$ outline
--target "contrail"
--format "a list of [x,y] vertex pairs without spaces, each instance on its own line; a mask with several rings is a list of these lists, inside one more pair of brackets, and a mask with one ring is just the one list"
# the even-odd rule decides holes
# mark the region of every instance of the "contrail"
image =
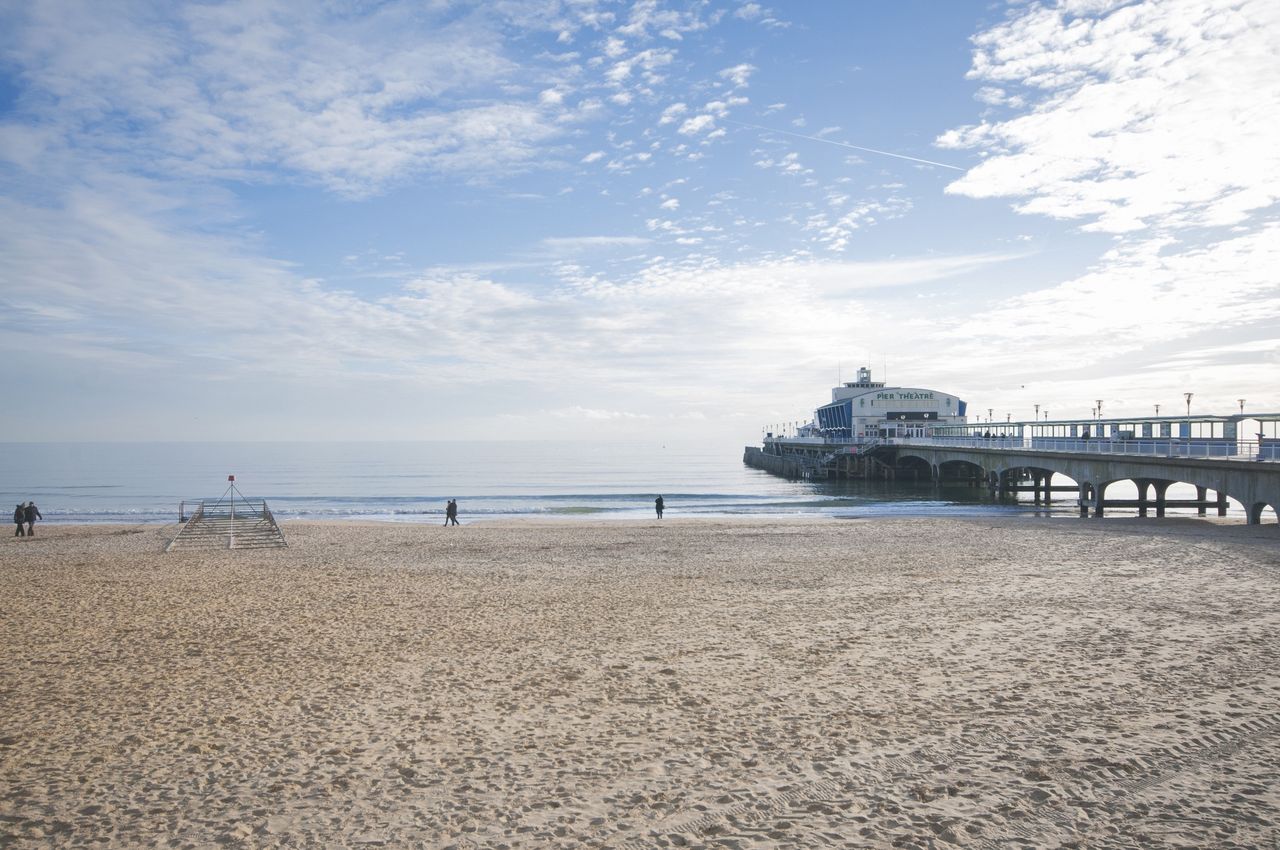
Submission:
[[722,118],[724,122],[769,132],[773,132],[847,148],[906,160],[954,170],[964,171],[966,169],[952,165],[915,157],[855,145],[803,134]]

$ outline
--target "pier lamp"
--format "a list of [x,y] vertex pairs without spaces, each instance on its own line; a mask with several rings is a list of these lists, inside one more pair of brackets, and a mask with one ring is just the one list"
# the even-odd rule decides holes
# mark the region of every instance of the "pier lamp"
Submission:
[[1160,404],[1155,404],[1154,406],[1155,412],[1155,416],[1157,417],[1159,416],[1160,408]]
[[1103,399],[1096,400],[1097,406],[1097,413],[1099,420],[1102,416],[1103,404]]
[[1034,404],[1035,412],[1035,421],[1039,421],[1040,404]]
[[1237,400],[1239,404],[1240,414],[1243,415],[1244,406],[1246,400],[1242,398]]
[[1044,414],[1045,418],[1045,422],[1049,420],[1049,413],[1048,409],[1045,409]]
[[989,408],[988,411],[988,422],[991,422],[993,417],[993,409]]
[[1192,398],[1194,394],[1193,392],[1184,392],[1184,396],[1186,401],[1187,416],[1191,415],[1190,414],[1190,407]]
[[1006,421],[1007,423],[1011,423],[1011,413],[1007,412],[1006,415]]

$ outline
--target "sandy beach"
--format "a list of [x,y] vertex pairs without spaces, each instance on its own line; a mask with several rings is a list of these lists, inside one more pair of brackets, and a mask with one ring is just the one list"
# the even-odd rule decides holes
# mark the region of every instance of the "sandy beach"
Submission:
[[38,526],[36,539],[0,545],[0,847],[760,847],[1165,847],[1280,848],[1280,529],[1192,520],[1020,520],[694,521],[464,525],[290,524],[288,550],[164,554],[175,526]]

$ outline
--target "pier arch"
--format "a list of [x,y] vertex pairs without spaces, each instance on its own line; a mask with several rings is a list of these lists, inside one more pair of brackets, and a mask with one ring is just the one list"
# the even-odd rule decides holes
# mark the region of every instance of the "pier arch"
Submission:
[[[1238,502],[1250,523],[1260,523],[1268,507],[1280,519],[1280,469],[1276,465],[1168,457],[1110,456],[1072,452],[1013,450],[999,446],[973,445],[953,446],[903,444],[898,447],[900,454],[917,456],[941,470],[970,470],[993,490],[1004,492],[1034,490],[1038,483],[1042,492],[1055,474],[1074,481],[1076,485],[1055,484],[1052,489],[1074,493],[1083,514],[1103,515],[1109,506],[1152,510],[1160,517],[1168,507],[1196,507],[1203,516],[1209,507],[1226,516],[1228,500]],[[1108,498],[1108,489],[1118,482],[1133,482],[1138,498]],[[1168,499],[1169,488],[1179,484],[1195,487],[1196,498]]]
[[1246,506],[1246,510],[1249,524],[1262,524],[1266,509],[1270,508],[1275,519],[1280,523],[1280,509],[1275,504],[1259,501]]
[[968,460],[956,459],[942,461],[936,465],[941,479],[960,481],[966,481],[976,485],[987,479],[987,473],[985,468]]
[[897,458],[897,476],[906,480],[917,480],[928,481],[936,479],[934,464],[927,459],[918,455],[900,454]]

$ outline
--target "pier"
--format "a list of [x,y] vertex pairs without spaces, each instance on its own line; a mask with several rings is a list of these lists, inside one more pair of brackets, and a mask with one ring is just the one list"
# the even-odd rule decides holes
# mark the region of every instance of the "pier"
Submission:
[[[894,432],[882,427],[874,438],[859,440],[811,429],[793,436],[767,435],[762,447],[747,446],[743,463],[785,477],[816,479],[865,478],[964,481],[989,488],[997,497],[1031,492],[1037,504],[1050,504],[1055,493],[1072,493],[1082,516],[1103,517],[1109,508],[1136,508],[1140,516],[1162,517],[1169,508],[1195,508],[1201,516],[1212,510],[1226,516],[1229,498],[1242,504],[1248,524],[1260,524],[1267,509],[1280,518],[1280,413],[1218,416],[1068,420],[994,423],[951,423]],[[1108,487],[1122,481],[1132,481],[1138,492],[1138,499],[1106,499]],[[1196,499],[1168,499],[1169,487],[1180,483],[1196,487]],[[1055,476],[1069,478],[1072,484],[1053,483]]]

